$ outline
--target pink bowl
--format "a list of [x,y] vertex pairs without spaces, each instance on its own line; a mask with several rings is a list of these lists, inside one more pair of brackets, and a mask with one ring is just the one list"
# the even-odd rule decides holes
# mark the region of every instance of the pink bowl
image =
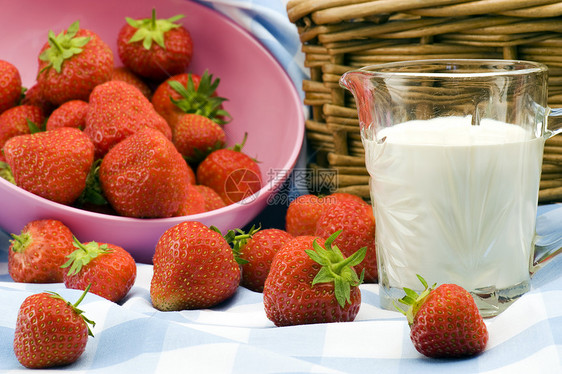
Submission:
[[[140,262],[151,262],[156,242],[165,230],[185,220],[197,220],[209,226],[214,225],[223,231],[244,226],[257,216],[266,206],[269,198],[284,181],[294,166],[302,145],[304,133],[304,116],[300,99],[292,83],[280,65],[258,41],[230,20],[211,9],[189,1],[166,0],[157,2],[157,17],[167,18],[177,14],[184,14],[183,23],[190,32],[194,41],[194,55],[189,71],[200,74],[206,69],[220,79],[219,93],[230,100],[224,104],[234,119],[225,127],[230,144],[242,141],[244,133],[249,133],[244,151],[259,160],[265,184],[259,192],[243,201],[211,212],[183,217],[159,219],[136,219],[95,213],[58,204],[24,191],[0,178],[0,227],[9,232],[19,232],[25,224],[34,219],[51,218],[62,220],[82,242],[93,240],[112,243],[124,247]],[[37,71],[37,55],[51,28],[57,34],[79,18],[81,27],[93,30],[113,48],[116,64],[121,65],[116,52],[116,36],[126,17],[143,18],[150,15],[154,2],[149,0],[138,0],[133,7],[130,2],[102,0],[93,2],[78,2],[74,0],[39,1],[21,0],[12,2],[0,14],[0,24],[3,31],[18,30],[0,41],[1,59],[11,62],[19,69],[25,87],[29,87],[34,84]]]

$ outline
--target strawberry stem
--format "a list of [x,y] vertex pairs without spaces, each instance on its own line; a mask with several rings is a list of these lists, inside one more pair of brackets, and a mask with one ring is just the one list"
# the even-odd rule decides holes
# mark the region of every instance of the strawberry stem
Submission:
[[156,25],[157,27],[156,20],[156,12],[155,8],[152,9],[151,24],[150,23],[151,27],[152,30],[156,30]]
[[398,301],[407,306],[409,308],[405,311],[401,308],[394,302],[393,302],[396,309],[407,317],[409,325],[413,324],[414,318],[418,311],[425,301],[426,299],[436,286],[434,283],[430,288],[426,280],[420,275],[418,274],[416,275],[424,287],[424,290],[419,294],[413,290],[408,288],[404,287],[405,296]]
[[51,67],[53,67],[57,73],[61,72],[63,62],[82,52],[85,45],[90,41],[91,37],[76,37],[76,35],[79,30],[79,21],[76,21],[69,26],[67,30],[55,35],[51,29],[48,34],[48,41],[49,47],[42,52],[39,57],[40,60],[47,62],[47,65],[40,70],[39,75],[45,70]]
[[106,253],[114,251],[105,244],[101,245],[93,241],[86,244],[81,243],[77,238],[73,236],[73,244],[76,250],[67,256],[68,261],[60,267],[65,268],[70,267],[68,275],[71,276],[78,274],[82,268],[95,258]]
[[334,293],[340,307],[344,308],[346,302],[351,303],[351,287],[356,287],[363,283],[364,270],[359,278],[353,267],[362,262],[366,254],[366,247],[362,247],[346,259],[343,254],[337,246],[333,243],[342,230],[338,230],[324,242],[325,248],[321,248],[316,239],[313,242],[313,249],[304,250],[310,258],[322,266],[313,280],[312,285],[313,286],[319,283],[334,283]]
[[142,42],[143,48],[150,51],[153,41],[157,43],[161,48],[165,49],[165,33],[173,29],[181,27],[182,26],[174,22],[184,17],[183,15],[177,15],[167,19],[156,19],[156,11],[153,7],[152,13],[150,18],[136,20],[128,17],[125,18],[127,23],[136,30],[132,37],[129,39],[128,43]]
[[184,87],[180,82],[173,80],[168,81],[169,86],[180,95],[180,99],[175,99],[170,96],[170,100],[182,111],[186,113],[192,113],[201,115],[209,118],[220,125],[224,125],[230,121],[231,117],[229,113],[221,107],[222,103],[228,99],[215,95],[220,82],[220,78],[214,79],[212,75],[206,69],[201,76],[196,90],[192,74],[188,73],[188,79],[187,83]]
[[66,300],[61,296],[59,294],[52,291],[45,291],[52,297],[63,301],[76,313],[85,321],[88,331],[88,335],[93,337],[94,336],[89,326],[95,327],[95,322],[89,319],[84,315],[84,311],[78,308],[78,305],[82,302],[86,295],[89,291],[91,287],[91,284],[89,284],[76,302],[72,304]]
[[9,241],[12,245],[12,251],[19,253],[20,253],[24,252],[27,247],[31,242],[32,238],[30,234],[26,232],[22,232],[20,235],[12,234],[11,235],[13,239]]
[[[256,228],[253,224],[248,233],[246,233],[240,229],[230,230],[223,236],[228,244],[232,245],[232,250],[236,261],[239,265],[243,265],[248,262],[247,260],[242,258],[241,255],[242,255],[241,250],[242,248],[253,235],[261,229],[261,226]],[[218,228],[214,226],[209,227],[214,231],[222,235],[222,234]]]

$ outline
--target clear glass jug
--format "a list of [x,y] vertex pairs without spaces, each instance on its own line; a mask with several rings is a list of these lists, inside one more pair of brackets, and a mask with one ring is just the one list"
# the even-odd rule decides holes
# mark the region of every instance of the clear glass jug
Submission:
[[560,122],[552,121],[559,113],[547,107],[547,66],[535,62],[500,60],[423,60],[376,65],[348,72],[341,77],[340,84],[353,93],[358,113],[376,223],[377,260],[382,307],[394,309],[393,303],[403,296],[403,287],[420,291],[421,284],[415,275],[422,275],[430,284],[455,283],[461,285],[473,294],[483,316],[497,315],[530,288],[530,275],[537,265],[535,249],[535,231],[539,185],[545,139],[561,132]]

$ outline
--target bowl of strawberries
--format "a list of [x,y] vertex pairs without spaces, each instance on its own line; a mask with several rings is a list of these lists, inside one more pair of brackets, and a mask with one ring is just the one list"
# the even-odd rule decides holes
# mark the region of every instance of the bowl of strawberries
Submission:
[[46,3],[24,0],[13,4],[0,15],[0,21],[6,29],[19,29],[18,34],[1,42],[3,52],[0,61],[0,176],[0,229],[16,234],[30,221],[38,219],[56,219],[65,223],[79,240],[111,243],[126,248],[138,262],[151,262],[157,240],[169,228],[183,221],[197,221],[224,231],[244,227],[263,210],[293,169],[301,149],[304,135],[304,116],[299,95],[282,67],[259,42],[233,22],[211,9],[191,1],[161,1],[155,9],[149,0],[139,0],[133,8],[125,2],[102,1],[93,3],[58,0]]

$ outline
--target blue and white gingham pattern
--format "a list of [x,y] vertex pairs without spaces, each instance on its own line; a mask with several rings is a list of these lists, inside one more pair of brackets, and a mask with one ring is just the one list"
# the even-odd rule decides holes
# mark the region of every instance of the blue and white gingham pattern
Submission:
[[[562,372],[562,256],[558,256],[535,274],[532,281],[532,291],[525,295],[500,316],[486,320],[490,334],[489,346],[481,356],[462,360],[429,360],[416,352],[409,339],[409,329],[405,318],[400,313],[380,309],[378,285],[362,285],[362,306],[355,322],[347,323],[323,324],[277,328],[267,319],[263,308],[262,295],[240,287],[232,299],[212,309],[175,312],[160,312],[151,307],[149,292],[152,269],[151,265],[139,264],[137,280],[126,300],[116,304],[92,294],[87,296],[81,305],[87,316],[97,322],[93,330],[95,337],[90,338],[84,355],[73,365],[59,370],[81,373],[242,373],[452,373],[543,373]],[[284,0],[199,0],[204,4],[210,6],[232,18],[254,35],[269,49],[287,71],[302,95],[300,84],[306,75],[296,29],[287,21]],[[66,289],[63,284],[24,284],[11,282],[7,267],[9,236],[0,231],[0,373],[10,373],[26,370],[17,361],[12,348],[13,335],[19,306],[28,295],[46,290],[57,292],[69,300],[76,300],[82,291]],[[537,228],[545,245],[562,237],[562,205],[550,205],[540,208]]]

